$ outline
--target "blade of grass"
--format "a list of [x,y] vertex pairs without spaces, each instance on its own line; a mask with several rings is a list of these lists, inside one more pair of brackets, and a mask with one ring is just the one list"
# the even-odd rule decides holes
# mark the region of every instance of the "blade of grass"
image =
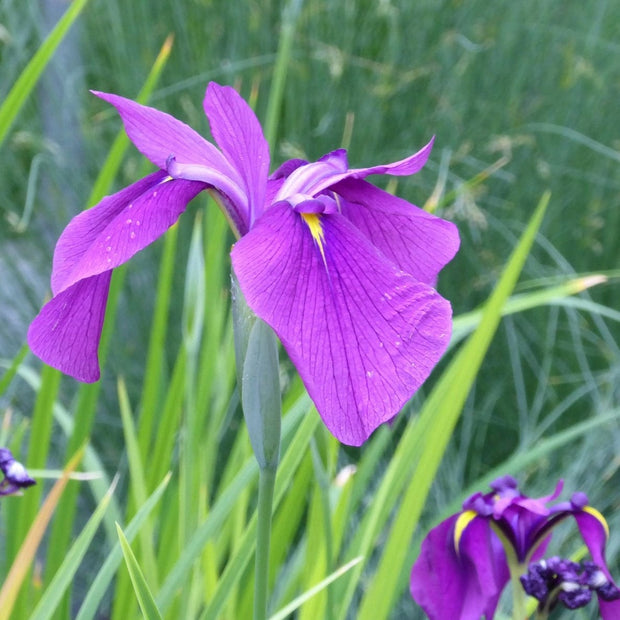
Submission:
[[302,594],[269,618],[269,620],[284,620],[292,614],[310,599],[323,590],[333,582],[363,560],[361,556],[352,560],[345,564],[319,583]]
[[[130,477],[130,491],[135,501],[137,506],[142,506],[147,501],[148,493],[146,486],[144,469],[139,450],[129,399],[124,381],[120,377],[117,384],[118,390],[119,404],[129,465]],[[153,534],[152,529],[147,521],[141,530],[139,535],[141,554],[144,558],[143,564],[147,566],[147,577],[154,587],[158,584],[156,559],[153,549]]]
[[[182,586],[192,568],[193,564],[199,556],[207,541],[217,534],[224,520],[228,518],[237,498],[249,484],[256,481],[258,472],[258,466],[253,456],[248,458],[244,466],[219,496],[205,520],[198,526],[174,567],[166,579],[157,596],[157,601],[160,608],[166,610],[172,603],[175,595]],[[307,415],[311,405],[307,396],[302,395],[284,418],[282,430],[283,444],[293,433],[297,429],[293,441],[297,447],[300,436],[299,425],[303,417],[311,419],[315,416]]]
[[29,351],[28,345],[24,344],[17,353],[8,367],[6,371],[0,380],[0,396],[2,396],[17,373],[19,367],[25,358]]
[[89,0],[74,0],[53,29],[48,35],[14,84],[0,108],[0,145],[2,144],[17,115],[35,86],[40,76],[69,29],[87,4]]
[[148,620],[162,620],[162,617],[158,609],[153,596],[140,567],[120,526],[117,523],[117,530],[121,547],[134,589],[137,598],[143,615]]
[[118,481],[118,476],[113,481],[108,491],[68,551],[64,561],[56,574],[46,588],[29,620],[46,620],[52,617],[63,595],[72,581],[107,510]]
[[[564,304],[569,305],[573,302],[565,300],[569,296],[578,294],[594,286],[607,282],[608,278],[602,274],[595,274],[587,276],[568,279],[567,281],[556,286],[543,288],[535,291],[514,295],[507,300],[502,310],[502,316],[506,316],[544,305]],[[482,319],[484,308],[462,314],[454,318],[452,335],[450,347],[454,346],[475,329]],[[604,307],[598,309],[600,314]],[[614,318],[607,314],[608,318]]]
[[[99,570],[79,610],[76,620],[92,620],[97,615],[98,607],[115,575],[123,557],[119,541],[117,541]],[[127,540],[131,543],[139,532],[141,527],[144,523],[160,500],[171,478],[171,474],[167,474],[163,480],[147,500],[142,505],[125,530]]]
[[[252,558],[256,544],[257,516],[255,512],[247,527],[239,546],[238,552],[231,558],[224,571],[212,599],[201,618],[214,620],[220,616],[221,611],[227,600],[229,594],[243,576],[244,572]],[[318,415],[306,415],[300,424],[291,444],[282,459],[278,472],[273,505],[276,511],[290,486],[291,481],[301,462],[319,420]]]

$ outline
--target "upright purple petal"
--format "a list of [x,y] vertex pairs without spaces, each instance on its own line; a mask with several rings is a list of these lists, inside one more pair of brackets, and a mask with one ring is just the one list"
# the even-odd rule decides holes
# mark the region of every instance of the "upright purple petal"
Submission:
[[175,223],[190,201],[206,186],[202,183],[172,179],[162,172],[156,172],[119,192],[102,200],[98,205],[77,215],[68,225],[58,241],[54,256],[54,266],[52,278],[52,290],[56,294],[79,280],[110,270],[124,263],[135,254],[158,238]]
[[432,215],[404,200],[388,193],[364,181],[348,179],[330,188],[344,199],[340,204],[341,212],[384,254],[403,270],[411,274],[420,281],[433,285],[439,272],[455,255],[459,247],[460,241],[457,227],[452,223]]
[[336,179],[346,176],[348,169],[347,153],[343,148],[325,155],[315,162],[296,165],[297,160],[291,160],[279,168],[273,176],[280,177],[288,168],[290,171],[275,200],[285,200],[290,196],[296,194],[314,195],[336,182]]
[[117,95],[95,91],[90,91],[97,96],[115,107],[122,119],[127,135],[142,154],[160,169],[166,169],[167,160],[172,156],[179,162],[198,164],[218,170],[222,175],[238,178],[237,173],[220,151],[189,126],[168,114]]
[[99,380],[100,374],[97,354],[103,323],[111,275],[111,270],[104,273],[82,280],[65,289],[48,302],[31,324],[28,333],[28,343],[32,351],[46,363],[83,382],[93,382]]
[[245,183],[245,188],[249,201],[250,216],[249,225],[260,216],[264,208],[266,184],[270,166],[269,148],[259,122],[251,108],[232,87],[219,85],[212,81],[208,86],[204,101],[204,109],[210,123],[212,134],[221,150],[235,167]]
[[430,620],[479,620],[484,614],[488,619],[493,618],[501,593],[510,578],[505,556],[498,539],[484,518],[474,518],[467,526],[460,539],[459,554],[454,547],[454,528],[459,515],[454,515],[430,531],[422,544],[420,554],[413,567],[410,582],[410,589],[413,598],[426,612]]
[[447,346],[451,331],[451,305],[430,287],[402,271],[373,246],[368,239],[340,214],[315,216],[321,218],[321,246],[316,243],[305,220],[286,203],[278,203],[265,212],[253,229],[234,246],[232,253],[233,267],[250,308],[275,330],[300,374],[327,427],[343,444],[360,445],[381,424],[391,419],[427,378]]

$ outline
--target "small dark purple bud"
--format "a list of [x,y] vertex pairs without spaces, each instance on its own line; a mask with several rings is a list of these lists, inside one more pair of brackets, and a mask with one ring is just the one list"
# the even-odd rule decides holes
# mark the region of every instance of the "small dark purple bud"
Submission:
[[583,509],[588,503],[588,498],[586,494],[582,492],[575,492],[571,497],[570,502],[574,510],[575,509]]
[[19,462],[14,459],[12,453],[7,448],[0,448],[0,469],[4,475],[4,479],[0,483],[0,495],[8,495],[14,493],[20,489],[29,487],[37,483],[35,480],[29,476],[24,466]]
[[482,493],[478,492],[465,500],[463,504],[463,510],[466,511],[471,510],[482,516],[491,516],[493,512],[493,502],[487,499]]

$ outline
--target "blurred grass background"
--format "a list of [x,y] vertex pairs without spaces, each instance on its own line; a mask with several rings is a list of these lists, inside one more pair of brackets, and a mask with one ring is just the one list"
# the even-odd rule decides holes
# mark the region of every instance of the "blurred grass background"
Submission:
[[[391,0],[306,0],[302,6],[288,72],[272,167],[293,155],[313,159],[344,144],[354,167],[401,159],[436,135],[435,149],[424,172],[399,182],[398,194],[422,206],[443,178],[443,215],[457,222],[462,236],[462,252],[440,277],[439,290],[452,301],[456,315],[472,309],[485,298],[543,191],[553,194],[541,233],[523,274],[526,280],[619,269],[620,191],[620,3],[602,0],[587,2]],[[87,92],[89,88],[135,97],[167,35],[174,34],[173,50],[150,104],[173,114],[208,136],[201,103],[207,80],[235,84],[246,98],[253,95],[259,117],[264,120],[283,7],[282,1],[164,0],[92,0],[58,51],[0,151],[0,177],[3,190],[0,205],[0,358],[13,358],[24,341],[27,327],[47,293],[54,242],[70,218],[85,207],[92,185],[121,122],[112,111]],[[619,288],[613,281],[581,297],[581,307],[547,307],[506,318],[493,344],[435,484],[425,517],[428,526],[471,481],[487,472],[513,450],[534,445],[544,435],[618,407],[620,399]],[[123,432],[116,402],[115,376],[124,375],[131,398],[137,398],[147,348],[162,242],[130,261],[92,440],[111,472],[124,465]],[[593,433],[519,474],[529,493],[547,493],[562,476],[568,489],[583,489],[610,520],[615,573],[620,579],[620,493],[620,429],[607,426],[604,434]],[[27,61],[67,5],[59,0],[0,0],[0,101],[4,98]],[[15,381],[0,406],[11,409],[16,420],[30,417],[31,392]],[[179,304],[171,310],[170,329],[180,340],[185,258],[181,249],[174,285]],[[132,148],[115,183],[118,188],[135,180],[144,170],[143,158]],[[189,246],[192,217],[180,219],[180,249]],[[69,404],[76,390],[73,380],[62,380],[60,399]],[[411,617],[414,605],[404,596],[393,618]],[[496,170],[473,189],[465,182],[491,167]],[[609,308],[608,318],[587,310],[597,303]],[[214,303],[227,304],[225,289]],[[52,444],[52,456],[65,447]]]

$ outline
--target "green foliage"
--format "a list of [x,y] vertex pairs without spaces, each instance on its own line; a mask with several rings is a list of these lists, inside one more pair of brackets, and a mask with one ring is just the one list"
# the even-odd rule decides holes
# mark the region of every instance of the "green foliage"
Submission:
[[[611,130],[619,121],[615,28],[620,14],[613,2],[550,4],[393,0],[389,2],[226,2],[222,0],[73,2],[53,32],[41,44],[29,3],[6,1],[0,10],[0,46],[4,71],[0,112],[0,169],[5,171],[5,199],[0,210],[0,328],[2,437],[27,466],[51,478],[86,441],[80,476],[64,477],[52,526],[44,478],[21,497],[1,498],[0,565],[15,598],[11,618],[109,617],[226,618],[251,618],[258,473],[240,408],[231,322],[229,249],[233,241],[223,216],[208,199],[200,198],[163,240],[115,272],[101,351],[103,382],[81,387],[33,359],[22,345],[27,325],[45,296],[53,243],[70,216],[143,173],[144,164],[121,131],[117,119],[85,90],[90,87],[136,97],[176,114],[206,134],[201,102],[208,79],[236,84],[266,122],[275,166],[287,157],[316,157],[345,144],[354,166],[398,159],[435,133],[436,146],[426,170],[390,189],[458,223],[463,249],[438,284],[455,309],[453,343],[444,364],[391,427],[380,428],[361,449],[344,449],[326,432],[287,359],[281,361],[283,400],[281,461],[276,482],[268,583],[272,618],[421,618],[405,588],[423,531],[458,508],[464,497],[503,472],[518,476],[532,494],[548,492],[562,475],[569,489],[584,490],[609,519],[612,572],[620,577],[620,514],[617,494],[620,366],[617,257],[619,153]],[[61,41],[72,38],[78,54],[56,85],[64,106],[35,95],[35,86]],[[69,107],[78,120],[53,136],[48,123]],[[552,197],[543,223],[544,200],[530,221],[531,208],[548,189]],[[568,530],[557,544],[570,555],[574,542]],[[25,540],[35,568],[20,555]],[[32,544],[32,526],[47,545]]]

